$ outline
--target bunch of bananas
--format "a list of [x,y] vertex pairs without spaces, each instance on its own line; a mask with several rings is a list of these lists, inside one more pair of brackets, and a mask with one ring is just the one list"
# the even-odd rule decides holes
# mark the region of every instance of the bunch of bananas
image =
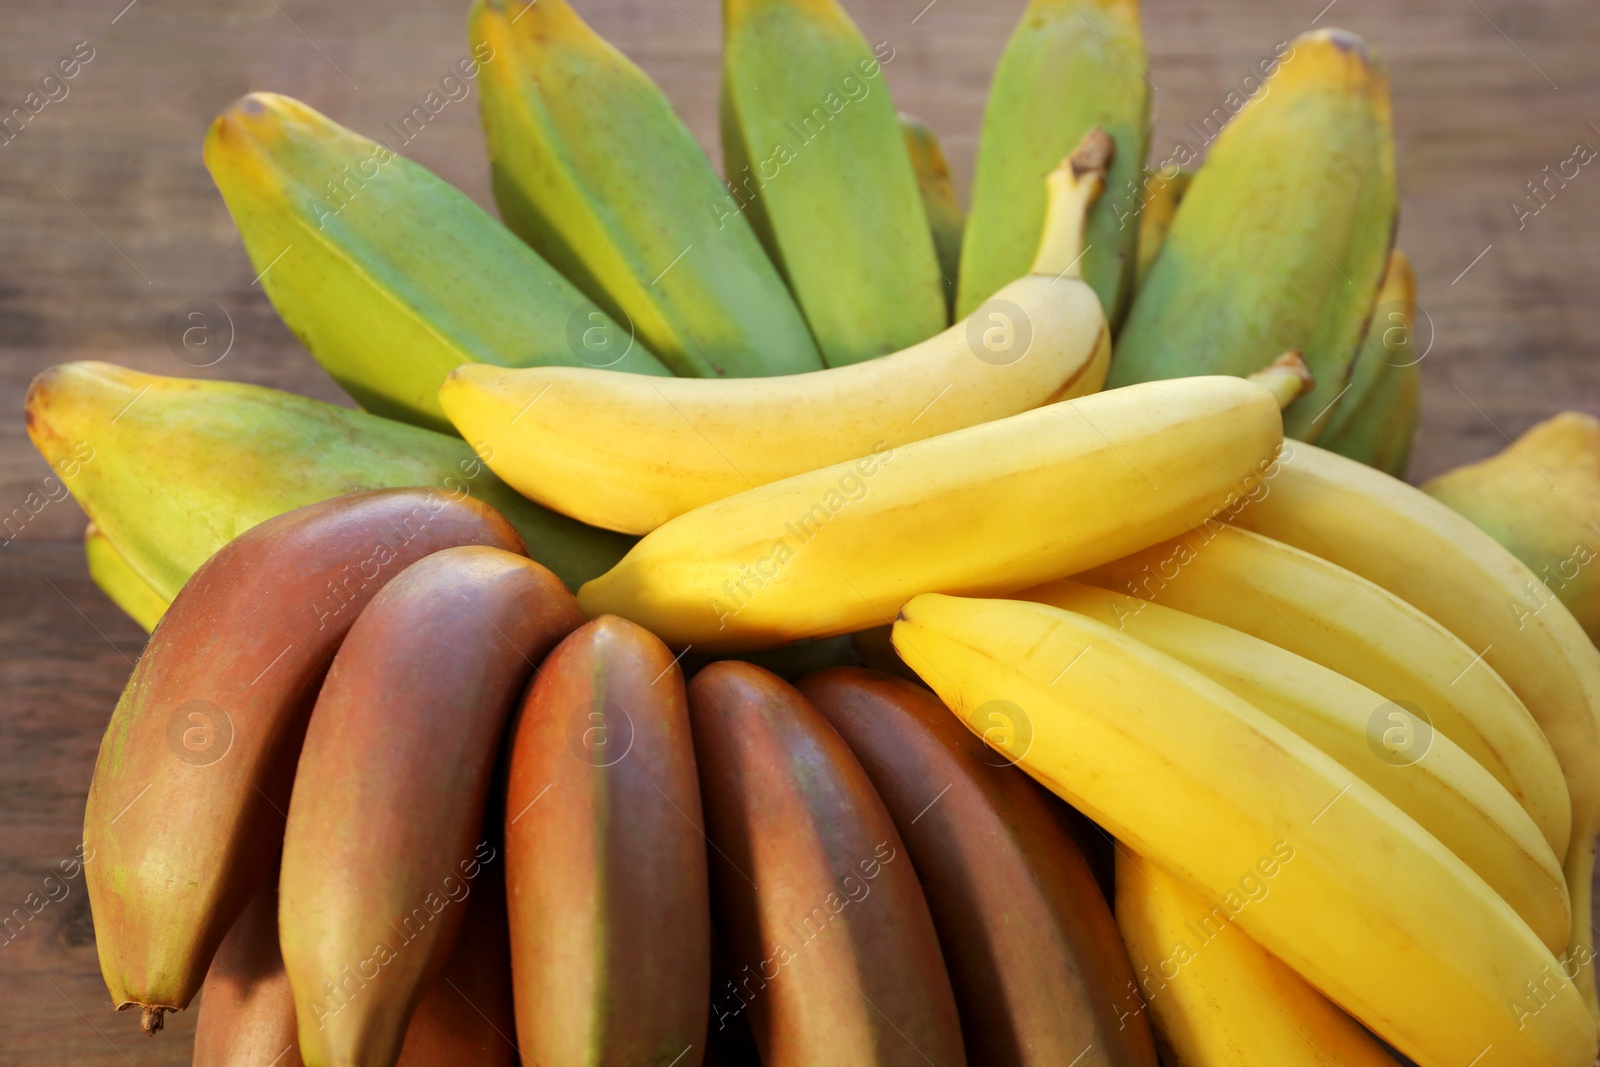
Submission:
[[593,1064],[1372,1065],[1578,1067],[1597,1053],[1590,891],[1600,819],[1600,667],[1588,531],[1600,533],[1600,428],[1567,415],[1521,443],[1580,492],[1553,499],[1505,456],[1416,490],[1402,482],[1418,408],[1414,275],[1393,241],[1397,200],[1387,74],[1357,36],[1324,29],[1283,44],[1199,160],[1151,150],[1148,64],[1134,0],[1031,0],[995,71],[966,216],[932,128],[895,110],[884,79],[893,46],[868,42],[834,0],[724,0],[721,178],[651,80],[560,0],[475,0],[468,26],[500,222],[419,165],[286,97],[252,93],[215,120],[204,153],[270,301],[361,411],[239,383],[162,378],[103,363],[67,363],[37,377],[27,399],[29,435],[87,511],[90,574],[152,636],[111,718],[87,802],[85,868],[103,974],[115,1004],[138,1009],[147,1032],[200,995],[197,1065]]

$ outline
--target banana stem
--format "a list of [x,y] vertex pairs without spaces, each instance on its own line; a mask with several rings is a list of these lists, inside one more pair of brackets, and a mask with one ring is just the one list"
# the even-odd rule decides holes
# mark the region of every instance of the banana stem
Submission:
[[1302,394],[1311,390],[1314,384],[1313,376],[1299,351],[1291,350],[1278,357],[1266,367],[1249,375],[1248,379],[1268,389],[1277,401],[1281,411]]
[[1073,152],[1046,177],[1048,199],[1040,244],[1031,270],[1033,274],[1082,279],[1081,260],[1087,249],[1084,244],[1088,212],[1104,188],[1106,173],[1115,156],[1115,142],[1101,127],[1095,126],[1088,131]]

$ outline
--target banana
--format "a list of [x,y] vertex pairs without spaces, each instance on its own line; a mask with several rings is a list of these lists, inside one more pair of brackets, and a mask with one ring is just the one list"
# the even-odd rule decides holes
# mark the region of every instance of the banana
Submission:
[[282,812],[307,714],[334,651],[365,604],[402,568],[440,549],[473,544],[520,552],[521,541],[498,514],[472,500],[450,501],[418,489],[358,494],[315,504],[264,522],[234,540],[203,565],[174,601],[143,652],[113,713],[98,755],[85,813],[84,840],[97,856],[85,874],[103,977],[118,1008],[140,1005],[147,1033],[160,1029],[162,1012],[184,1008],[199,988],[213,953],[275,857],[284,826]]
[[1119,847],[1116,862],[1116,915],[1128,951],[1142,976],[1140,989],[1153,1021],[1166,1062],[1176,1065],[1236,1064],[1251,1067],[1398,1067],[1397,1062],[1357,1023],[1236,927],[1223,907],[1211,905],[1150,861]]
[[940,272],[943,276],[947,301],[953,312],[966,213],[960,204],[943,149],[932,126],[916,116],[901,113],[899,119],[935,247]]
[[667,1064],[699,1067],[703,1053],[710,994],[710,921],[704,829],[683,678],[672,653],[652,634],[616,616],[603,616],[575,630],[549,654],[524,699],[511,746],[505,817],[511,940],[521,1055],[536,1064]]
[[687,688],[708,841],[712,900],[734,979],[713,991],[713,1030],[720,1031],[746,1016],[767,1067],[801,1067],[813,1064],[960,1067],[966,1063],[955,1002],[932,920],[907,849],[862,767],[833,727],[795,689],[757,666],[726,660],[701,670]]
[[[485,878],[466,912],[462,932],[440,976],[426,992],[408,1026],[397,1067],[458,1067],[464,1061],[485,1067],[510,1067],[518,1058],[510,1037],[514,1032],[509,954],[507,950],[504,891],[498,878]],[[202,987],[200,1012],[195,1031],[193,1067],[305,1067],[298,1048],[294,1004],[278,941],[276,876],[265,881],[220,946]]]
[[1114,326],[1122,320],[1134,275],[1141,179],[1149,141],[1150,85],[1137,0],[1031,0],[1007,45],[991,84],[978,148],[960,269],[956,316],[968,315],[1025,270],[1047,212],[1039,181],[1091,127],[1103,127],[1116,144],[1116,157],[1107,179],[1108,195],[1091,213],[1084,252],[1084,275]]
[[1304,740],[1222,687],[1109,626],[1044,605],[928,594],[906,604],[893,630],[896,648],[964,723],[1136,852],[1148,857],[1204,899],[1222,903],[1236,926],[1419,1066],[1588,1065],[1595,1046],[1595,1024],[1548,949],[1486,883],[1399,809]]
[[148,375],[106,363],[84,362],[59,365],[34,378],[26,402],[28,432],[36,448],[62,473],[65,484],[136,575],[169,602],[198,567],[230,540],[272,516],[347,492],[388,487],[431,487],[441,497],[474,497],[504,513],[539,561],[575,588],[620,560],[632,541],[579,524],[531,503],[495,478],[478,455],[462,441],[361,412],[250,384]]
[[1337,401],[1318,440],[1321,447],[1371,465],[1398,478],[1404,475],[1417,429],[1421,389],[1420,354],[1414,350],[1416,307],[1414,274],[1408,257],[1397,247],[1391,254],[1364,341],[1354,364],[1347,392]]
[[131,618],[147,632],[152,631],[169,606],[169,601],[154,591],[131,567],[94,523],[90,521],[85,530],[85,549],[89,574],[98,587]]
[[[881,67],[895,56],[888,41],[870,47],[837,0],[723,0],[724,58],[720,114],[725,178],[738,213],[746,215],[789,285],[828,366],[855,363],[902,349],[934,335],[949,322],[941,274],[927,216]],[[1052,165],[1066,153],[1071,141],[1056,152]]]
[[641,623],[673,646],[694,645],[700,652],[764,647],[795,639],[853,632],[889,621],[907,598],[931,590],[999,595],[1073,573],[1160,540],[1235,506],[1281,444],[1278,406],[1269,391],[1243,380],[1220,376],[1146,385],[1079,398],[772,483],[688,512],[645,536],[614,569],[582,586],[578,597],[590,616],[609,611]]
[[1570,798],[1551,747],[1519,698],[1476,652],[1432,618],[1376,584],[1312,554],[1240,528],[1217,524],[1082,574],[1082,580],[1222,623],[1338,671],[1423,719],[1485,767],[1530,814],[1557,855],[1567,850],[1571,827]]
[[484,444],[494,470],[529,497],[581,521],[639,535],[701,505],[798,474],[1094,391],[1104,382],[1111,356],[1109,332],[1095,295],[1075,275],[1085,212],[1102,186],[1109,141],[1092,135],[1051,176],[1053,212],[1031,274],[1015,281],[972,318],[910,348],[869,362],[785,377],[740,381],[666,381],[598,370],[550,369],[509,370],[480,364],[456,368],[441,390],[440,403],[462,434]]
[[1165,241],[1119,332],[1111,385],[1198,373],[1247,373],[1285,349],[1300,349],[1316,379],[1316,388],[1285,414],[1286,434],[1311,441],[1324,429],[1319,418],[1344,389],[1364,335],[1392,243],[1397,207],[1388,76],[1381,61],[1358,36],[1339,30],[1318,30],[1300,35],[1261,89],[1221,131],[1179,206]]
[[902,679],[862,669],[837,668],[802,679],[797,688],[841,734],[863,766],[892,817],[922,883],[959,1006],[969,1062],[994,1066],[1082,1064],[1157,1067],[1151,1030],[1127,996],[1134,977],[1109,908],[1083,855],[1040,791],[1024,774],[998,759],[927,690]]
[[260,283],[289,328],[351,396],[370,412],[449,431],[435,394],[451,368],[473,360],[508,365],[600,365],[647,374],[670,373],[626,330],[589,301],[553,267],[447,182],[378,142],[348,130],[300,102],[276,94],[252,93],[218,116],[205,139],[204,160],[235,221]]
[[574,600],[553,574],[524,557],[491,547],[461,547],[437,552],[407,568],[365,607],[338,650],[310,717],[288,807],[279,894],[280,941],[295,1003],[299,1046],[307,1067],[394,1067],[412,1014],[458,940],[463,907],[494,856],[493,845],[482,835],[489,790],[507,717],[533,668],[550,648],[584,621]]
[[1183,663],[1228,689],[1318,748],[1417,821],[1488,883],[1555,953],[1563,951],[1571,936],[1571,908],[1559,861],[1531,818],[1490,774],[1444,734],[1435,734],[1410,714],[1378,694],[1318,664],[1229,627],[1128,596],[1064,580],[1026,592],[1026,598],[1081,614],[1116,628]]
[[786,374],[821,368],[820,355],[800,311],[745,218],[718,179],[695,139],[648,76],[589,27],[565,0],[475,0],[468,20],[474,52],[495,57],[480,68],[481,107],[495,197],[507,225],[618,322],[630,323],[644,345],[679,375],[702,377]]
[[1154,171],[1146,170],[1143,177],[1142,204],[1139,218],[1134,293],[1143,286],[1149,270],[1166,239],[1174,215],[1193,178],[1194,170],[1173,165]]
[[1246,377],[1272,393],[1281,411],[1314,386],[1314,380],[1301,354],[1295,349],[1280,356],[1266,367],[1251,374]]
[[[1563,865],[1573,910],[1573,940],[1561,963],[1595,1009],[1594,964],[1590,914],[1595,834],[1600,831],[1600,672],[1600,654],[1577,621],[1523,563],[1465,517],[1397,479],[1314,446],[1297,445],[1281,461],[1269,492],[1234,517],[1237,523],[1332,561],[1387,589],[1439,621],[1473,649],[1483,648],[1483,660],[1507,681],[1534,717],[1559,761],[1572,801],[1572,830]],[[1551,492],[1541,502],[1558,507],[1567,499]]]

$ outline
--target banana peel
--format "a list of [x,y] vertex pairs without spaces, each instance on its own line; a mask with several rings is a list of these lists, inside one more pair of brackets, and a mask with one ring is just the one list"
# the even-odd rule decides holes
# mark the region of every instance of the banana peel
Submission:
[[[895,55],[887,41],[871,47],[836,0],[723,0],[724,65],[720,114],[725,178],[740,211],[746,214],[788,283],[829,367],[858,362],[905,348],[938,333],[948,322],[944,286],[916,179],[881,67]],[[1052,167],[1073,146],[1070,142],[1051,161]],[[1027,261],[1003,282],[1026,273]],[[1030,257],[1037,240],[1036,232],[1027,244]]]
[[1415,276],[1408,257],[1397,247],[1391,255],[1361,350],[1352,369],[1348,390],[1337,402],[1318,441],[1322,447],[1381,470],[1399,479],[1404,477],[1418,426],[1421,388],[1420,354],[1415,351],[1416,329]]
[[301,102],[276,94],[252,93],[217,117],[205,139],[204,160],[235,221],[260,283],[285,323],[337,382],[363,407],[375,413],[451,433],[436,398],[447,372],[464,362],[488,362],[508,366],[589,365],[661,375],[670,373],[641,344],[528,247],[449,183],[385,146],[339,125]]
[[1319,30],[1301,35],[1255,97],[1221,131],[1176,212],[1166,240],[1123,325],[1107,388],[1153,379],[1217,373],[1248,374],[1280,351],[1300,349],[1317,381],[1314,389],[1285,412],[1285,433],[1314,441],[1325,426],[1324,413],[1344,389],[1363,339],[1393,241],[1397,204],[1388,75],[1382,61],[1358,36],[1341,30]]
[[965,317],[1003,286],[1027,272],[1046,215],[1042,179],[1097,124],[1112,136],[1117,151],[1106,181],[1107,193],[1090,213],[1082,275],[1098,296],[1113,327],[1120,322],[1134,278],[1139,192],[1149,140],[1150,84],[1137,0],[1032,0],[1006,46],[991,86],[980,139],[959,276],[955,316]]
[[152,631],[170,605],[170,600],[160,595],[132,569],[107,537],[91,522],[85,528],[85,551],[90,577],[107,596],[147,633]]
[[495,56],[480,69],[481,106],[496,201],[507,225],[619,322],[631,322],[641,342],[679,375],[697,377],[774,375],[821,369],[823,363],[801,313],[751,228],[665,96],[643,71],[591,29],[565,0],[476,0],[468,20],[474,50]]
[[26,402],[28,432],[35,446],[58,471],[91,520],[156,596],[170,601],[193,572],[218,549],[257,523],[291,509],[349,492],[386,487],[432,486],[443,496],[471,495],[499,510],[516,527],[533,556],[573,587],[605,571],[623,556],[633,539],[594,529],[533,504],[500,482],[467,444],[458,439],[358,411],[250,384],[161,377],[97,361],[54,366],[33,380]]
[[907,148],[916,177],[945,285],[947,299],[953,311],[966,216],[958,198],[943,149],[935,131],[926,121],[902,112],[900,120]]

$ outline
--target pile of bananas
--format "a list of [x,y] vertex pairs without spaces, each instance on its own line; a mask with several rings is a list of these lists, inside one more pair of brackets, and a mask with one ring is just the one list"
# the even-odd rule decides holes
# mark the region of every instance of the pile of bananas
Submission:
[[200,996],[197,1065],[645,1064],[1312,1065],[1579,1067],[1597,1052],[1590,891],[1600,819],[1600,653],[1590,534],[1600,530],[1600,423],[1562,415],[1520,443],[1582,492],[1558,494],[1530,476],[1523,449],[1416,490],[1400,481],[1416,427],[1415,280],[1394,240],[1397,200],[1387,74],[1361,39],[1335,29],[1303,34],[1258,64],[1205,153],[1151,151],[1147,63],[1134,0],[1033,0],[998,62],[965,217],[933,131],[894,110],[883,73],[894,47],[867,42],[834,0],[724,0],[721,179],[652,81],[558,0],[476,0],[460,75],[478,89],[502,224],[426,169],[287,97],[253,93],[216,119],[204,153],[268,297],[361,411],[238,383],[156,377],[105,363],[67,363],[37,377],[26,401],[30,437],[87,510],[90,574],[152,636],[110,720],[87,803],[84,865],[106,985],[151,1031]]

